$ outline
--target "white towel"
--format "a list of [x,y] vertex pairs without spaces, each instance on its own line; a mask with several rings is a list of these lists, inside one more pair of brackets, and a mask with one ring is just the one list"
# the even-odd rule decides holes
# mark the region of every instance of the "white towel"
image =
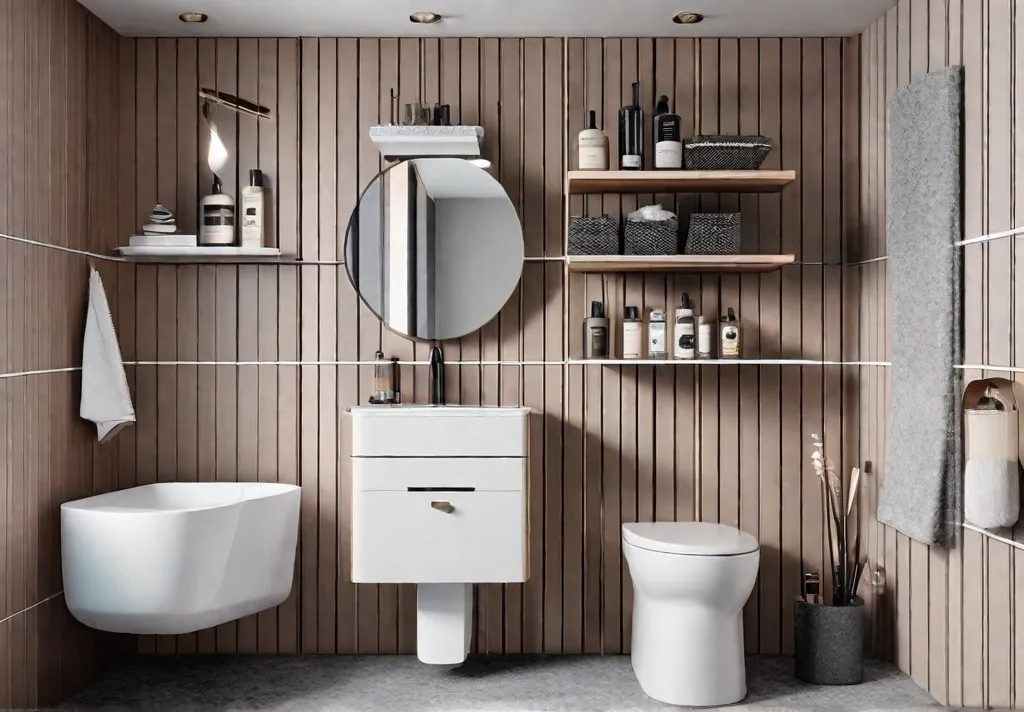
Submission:
[[92,268],[90,278],[89,297],[83,348],[82,385],[80,416],[97,424],[99,443],[107,442],[125,426],[136,421],[123,363],[108,303],[99,273]]

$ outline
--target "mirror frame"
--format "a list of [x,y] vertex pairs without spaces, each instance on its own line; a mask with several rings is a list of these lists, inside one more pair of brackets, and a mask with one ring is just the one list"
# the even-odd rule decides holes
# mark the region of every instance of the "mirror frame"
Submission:
[[[446,341],[455,341],[478,332],[499,316],[505,306],[515,293],[516,288],[521,284],[525,262],[525,235],[523,235],[524,249],[523,263],[520,268],[519,278],[497,312],[488,320],[474,330],[458,336],[442,339],[413,336],[392,328],[384,317],[371,306],[354,281],[348,261],[348,247],[353,224],[357,220],[359,208],[363,199],[380,178],[397,165],[424,159],[440,159],[463,160],[469,163],[471,159],[458,156],[436,155],[432,156],[409,156],[397,161],[391,161],[370,180],[362,189],[346,223],[345,236],[342,246],[342,265],[346,276],[360,302],[377,318],[384,329],[407,340],[418,343],[436,344]],[[523,230],[522,220],[515,206],[504,187],[496,177],[488,173],[489,176],[499,184],[516,213],[516,219],[519,224],[521,235]],[[478,166],[472,166],[486,173],[486,169]]]

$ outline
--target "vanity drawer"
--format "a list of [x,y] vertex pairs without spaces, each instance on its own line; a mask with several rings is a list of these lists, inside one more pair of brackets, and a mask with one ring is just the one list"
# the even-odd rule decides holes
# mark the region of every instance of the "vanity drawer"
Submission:
[[406,406],[391,408],[350,408],[352,440],[352,456],[359,457],[525,457],[528,453],[528,408],[458,407],[429,409]]
[[[521,582],[527,579],[527,537],[525,493],[494,491],[457,492],[355,491],[353,499],[352,527],[361,534],[352,541],[352,581],[358,583],[400,583]],[[449,504],[452,510],[446,513],[443,503]]]
[[410,488],[472,488],[478,491],[520,491],[524,489],[527,471],[527,460],[523,458],[363,458],[353,457],[352,462],[354,491],[406,491]]

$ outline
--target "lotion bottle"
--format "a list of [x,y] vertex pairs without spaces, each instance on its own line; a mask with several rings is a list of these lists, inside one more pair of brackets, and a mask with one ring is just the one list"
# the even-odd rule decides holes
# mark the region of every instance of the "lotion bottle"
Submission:
[[720,354],[722,359],[739,359],[741,355],[741,340],[740,325],[733,308],[728,308],[726,315],[721,317],[721,337]]
[[578,134],[578,170],[608,170],[608,140],[604,133],[596,127],[596,111],[589,110],[589,126]]
[[698,319],[698,338],[697,357],[700,359],[710,359],[712,354],[713,329],[711,324],[707,323],[703,316]]
[[591,305],[591,316],[583,321],[583,346],[585,359],[607,359],[609,355],[609,321],[605,316],[603,303],[595,300]]
[[653,360],[667,360],[667,336],[665,312],[661,310],[652,310],[650,316],[649,327],[649,358]]
[[215,176],[211,194],[203,197],[200,202],[200,220],[199,241],[201,245],[212,246],[230,246],[235,244],[235,201],[233,197],[223,192],[222,184],[219,178]]
[[241,246],[248,248],[259,248],[264,246],[264,229],[265,199],[263,187],[263,175],[261,170],[253,169],[250,173],[250,185],[242,188]]
[[642,359],[642,336],[643,326],[638,306],[626,306],[622,328],[622,339],[623,359]]
[[670,112],[668,96],[663,95],[658,99],[654,121],[654,139],[655,143],[654,168],[663,170],[682,169],[681,118],[676,114]]
[[692,303],[687,293],[682,293],[680,307],[675,310],[674,353],[675,360],[694,360],[696,356],[697,341],[696,322]]
[[640,83],[635,81],[632,85],[632,104],[622,107],[619,112],[619,161],[621,170],[643,170],[644,112],[640,104]]

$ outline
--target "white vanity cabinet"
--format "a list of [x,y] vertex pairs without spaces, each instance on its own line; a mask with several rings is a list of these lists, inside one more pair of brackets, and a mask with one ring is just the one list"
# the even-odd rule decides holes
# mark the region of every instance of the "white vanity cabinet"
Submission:
[[528,408],[369,406],[350,409],[352,440],[352,581],[359,583],[498,583],[526,581],[529,575],[528,544]]

